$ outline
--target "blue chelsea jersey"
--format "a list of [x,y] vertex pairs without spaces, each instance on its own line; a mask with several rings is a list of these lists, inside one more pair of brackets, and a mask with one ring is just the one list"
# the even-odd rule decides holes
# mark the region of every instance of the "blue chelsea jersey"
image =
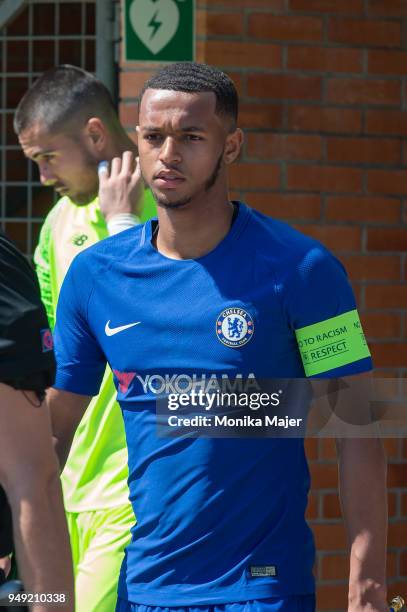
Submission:
[[[285,378],[304,377],[304,365],[295,332],[355,310],[354,296],[342,266],[322,245],[280,222],[252,210],[240,202],[237,218],[225,238],[213,251],[196,260],[172,260],[160,254],[151,243],[154,221],[113,236],[87,249],[74,260],[63,285],[58,306],[55,339],[58,368],[56,388],[87,395],[97,394],[107,361],[113,370],[124,420],[129,454],[129,494],[137,519],[121,570],[119,596],[140,605],[181,606],[231,602],[311,593],[314,589],[312,570],[314,559],[313,537],[304,519],[309,485],[309,475],[301,439],[158,438],[156,431],[156,395],[178,390],[177,381],[228,377]],[[344,363],[333,354],[321,371],[323,376],[347,375],[371,369],[370,356]]]

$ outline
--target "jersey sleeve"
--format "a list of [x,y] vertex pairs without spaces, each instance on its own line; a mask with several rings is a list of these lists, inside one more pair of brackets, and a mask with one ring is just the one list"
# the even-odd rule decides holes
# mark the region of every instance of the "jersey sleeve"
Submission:
[[286,283],[285,305],[291,327],[294,331],[306,376],[331,377],[351,375],[372,369],[372,362],[357,310],[355,298],[344,267],[334,256],[321,245],[317,245],[305,253],[295,268],[295,272]]
[[57,363],[57,372],[55,388],[85,395],[97,395],[102,381],[106,365],[106,359],[88,323],[87,308],[92,289],[91,274],[82,260],[84,253],[76,257],[70,267],[63,283],[58,301],[55,332],[55,351]]
[[37,275],[40,287],[42,301],[45,307],[48,319],[51,329],[53,329],[55,325],[55,311],[52,296],[51,280],[50,259],[49,257],[52,237],[52,232],[51,217],[54,211],[52,211],[47,217],[41,229],[39,241],[34,254],[34,261]]

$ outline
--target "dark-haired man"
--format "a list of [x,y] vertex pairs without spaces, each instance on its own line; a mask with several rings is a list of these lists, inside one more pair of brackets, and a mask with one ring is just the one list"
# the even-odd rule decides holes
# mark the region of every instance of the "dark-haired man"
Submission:
[[[60,287],[72,259],[91,244],[149,218],[155,213],[155,205],[149,191],[143,189],[135,158],[138,150],[119,122],[111,97],[106,87],[91,74],[77,67],[65,65],[47,71],[37,80],[21,100],[15,113],[14,126],[26,156],[38,164],[42,184],[54,187],[61,197],[49,214],[43,226],[35,256],[37,272],[50,323],[53,328]],[[64,496],[74,561],[77,607],[78,612],[111,612],[115,604],[119,569],[134,520],[133,512],[128,500],[126,445],[122,421],[110,370],[105,375],[98,397],[93,400],[78,428],[67,464],[62,476]],[[98,198],[98,165],[103,160],[111,161],[110,175],[122,190],[122,199],[113,199],[105,188]],[[101,170],[109,173],[106,167]]]
[[[138,612],[169,607],[205,611],[309,611],[314,609],[313,539],[304,519],[309,477],[301,438],[272,439],[197,437],[158,437],[156,430],[156,400],[163,394],[180,393],[193,387],[210,391],[219,382],[311,376],[346,376],[371,370],[370,354],[360,330],[353,294],[342,266],[321,244],[274,220],[228,199],[228,167],[238,157],[243,137],[237,126],[238,99],[232,81],[220,71],[202,64],[182,63],[167,66],[145,84],[141,97],[138,143],[142,174],[158,203],[159,219],[95,246],[75,259],[66,278],[59,303],[56,342],[58,370],[55,388],[50,394],[54,430],[59,442],[61,457],[67,453],[74,428],[92,394],[97,393],[107,359],[113,370],[124,418],[129,453],[130,497],[139,521],[126,552],[119,583],[118,612]],[[340,469],[344,509],[351,545],[350,610],[385,610],[385,547],[384,460],[381,446],[376,440],[340,441]],[[303,356],[298,346],[309,333],[319,337],[337,325],[343,329],[349,351],[332,351],[326,360]]]
[[[44,401],[45,389],[53,383],[55,372],[52,339],[44,308],[41,303],[38,282],[27,261],[11,242],[0,231],[0,556],[4,560],[12,551],[11,514],[2,487],[6,493],[12,511],[14,538],[20,574],[27,592],[54,594],[54,599],[49,600],[46,607],[41,599],[30,610],[60,609],[62,602],[65,610],[74,610],[72,563],[59,479],[57,462],[52,443],[49,415]],[[0,586],[7,574],[6,562],[0,565]]]

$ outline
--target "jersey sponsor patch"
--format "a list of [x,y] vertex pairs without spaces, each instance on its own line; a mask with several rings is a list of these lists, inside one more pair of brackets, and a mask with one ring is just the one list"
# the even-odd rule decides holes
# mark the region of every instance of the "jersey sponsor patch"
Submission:
[[240,347],[248,343],[254,335],[254,323],[252,317],[246,310],[238,308],[229,308],[222,311],[216,322],[216,333],[220,342],[229,347]]
[[53,350],[54,346],[53,342],[53,338],[51,330],[49,328],[40,330],[41,340],[42,352],[45,353]]
[[273,577],[277,576],[277,569],[275,565],[268,565],[264,566],[250,566],[249,569],[249,573],[252,578],[261,577]]
[[361,325],[358,313],[356,309],[337,316],[296,330],[295,332],[306,376],[317,375],[342,366],[350,364],[361,359],[370,357],[370,352]]

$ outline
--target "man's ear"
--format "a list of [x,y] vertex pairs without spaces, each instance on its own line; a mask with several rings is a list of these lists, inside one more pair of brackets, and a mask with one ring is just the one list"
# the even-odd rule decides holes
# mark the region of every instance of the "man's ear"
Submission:
[[224,150],[224,161],[226,164],[230,164],[234,162],[239,156],[244,139],[243,131],[238,127],[234,132],[228,134]]
[[101,119],[97,117],[91,117],[87,122],[84,129],[84,135],[87,142],[89,148],[96,154],[100,154],[106,149],[108,140],[107,131],[106,127]]

